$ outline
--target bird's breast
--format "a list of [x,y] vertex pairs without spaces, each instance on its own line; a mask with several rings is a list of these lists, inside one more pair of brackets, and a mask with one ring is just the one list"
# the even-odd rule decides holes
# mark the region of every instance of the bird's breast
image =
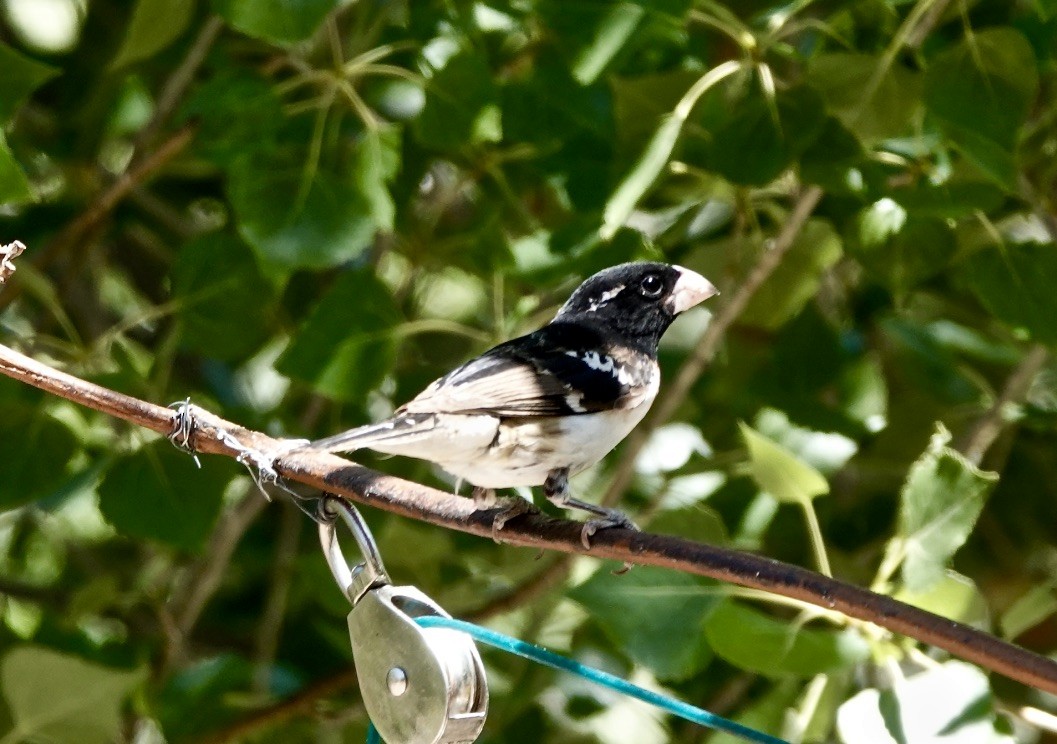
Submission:
[[445,469],[475,485],[487,488],[500,488],[541,485],[552,470],[568,467],[570,474],[579,473],[594,465],[619,444],[644,417],[657,393],[660,375],[655,375],[636,406],[568,416],[505,418],[500,421],[496,437],[487,449],[471,461],[440,463]]

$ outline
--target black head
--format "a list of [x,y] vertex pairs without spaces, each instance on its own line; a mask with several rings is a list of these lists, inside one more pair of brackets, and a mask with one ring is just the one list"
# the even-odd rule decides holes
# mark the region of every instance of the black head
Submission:
[[701,275],[679,266],[652,262],[633,262],[612,267],[597,273],[582,283],[559,311],[555,320],[581,322],[601,326],[618,334],[631,345],[654,351],[661,337],[677,315],[718,293],[716,288]]

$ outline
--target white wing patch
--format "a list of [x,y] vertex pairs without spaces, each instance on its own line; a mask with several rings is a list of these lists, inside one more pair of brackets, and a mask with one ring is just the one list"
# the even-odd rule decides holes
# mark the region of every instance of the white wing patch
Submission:
[[582,413],[587,410],[583,403],[583,393],[570,393],[565,396],[565,401],[571,410],[578,413]]
[[595,370],[608,373],[617,379],[620,384],[630,386],[634,383],[634,378],[625,366],[616,362],[611,356],[599,354],[596,350],[580,353],[570,350],[565,354],[579,359],[589,367]]
[[614,288],[603,293],[596,299],[591,299],[588,309],[589,312],[593,312],[603,307],[621,292],[625,289],[625,285],[619,285]]

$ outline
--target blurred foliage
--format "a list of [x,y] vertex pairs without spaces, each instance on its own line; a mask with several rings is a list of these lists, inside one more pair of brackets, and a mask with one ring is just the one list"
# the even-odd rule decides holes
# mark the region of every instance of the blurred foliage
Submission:
[[[584,275],[630,258],[668,259],[704,272],[724,290],[711,309],[730,301],[810,184],[824,195],[787,255],[739,317],[671,424],[655,431],[639,457],[624,506],[652,529],[734,546],[814,567],[1003,635],[1043,654],[1057,653],[1057,369],[1049,359],[1009,397],[1001,394],[1057,337],[1057,7],[1052,0],[638,1],[413,2],[290,0],[5,0],[0,28],[0,241],[30,246],[0,297],[0,340],[99,383],[160,403],[187,397],[229,419],[282,436],[315,437],[381,417],[470,354],[543,323]],[[239,464],[205,456],[201,469],[156,436],[0,378],[0,742],[363,741],[366,723],[354,688],[331,684],[350,668],[344,603],[323,562],[311,523],[287,504],[265,504]],[[551,564],[525,551],[372,512],[367,514],[395,580],[418,585],[458,617],[513,595],[486,623],[797,742],[1040,741],[1039,716],[1019,716],[1024,705],[1054,711],[1053,699],[833,614],[667,571],[575,561],[566,580],[542,594],[523,590]],[[493,706],[483,742],[698,742],[702,732],[566,678],[487,651]],[[660,360],[669,380],[700,339],[709,311],[695,310],[667,335]],[[367,465],[445,488],[445,477],[419,461],[363,455]],[[601,493],[621,461],[619,453],[573,483],[587,498]],[[982,420],[1005,428],[978,464],[963,456]],[[274,707],[298,693],[312,702],[296,709]]]

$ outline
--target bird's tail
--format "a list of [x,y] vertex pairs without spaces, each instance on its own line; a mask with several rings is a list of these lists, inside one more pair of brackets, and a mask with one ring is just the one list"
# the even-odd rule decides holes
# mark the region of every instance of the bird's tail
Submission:
[[432,414],[418,414],[404,413],[378,423],[367,425],[311,442],[306,448],[323,452],[353,452],[360,449],[370,448],[385,451],[385,443],[407,443],[434,428],[436,416]]

